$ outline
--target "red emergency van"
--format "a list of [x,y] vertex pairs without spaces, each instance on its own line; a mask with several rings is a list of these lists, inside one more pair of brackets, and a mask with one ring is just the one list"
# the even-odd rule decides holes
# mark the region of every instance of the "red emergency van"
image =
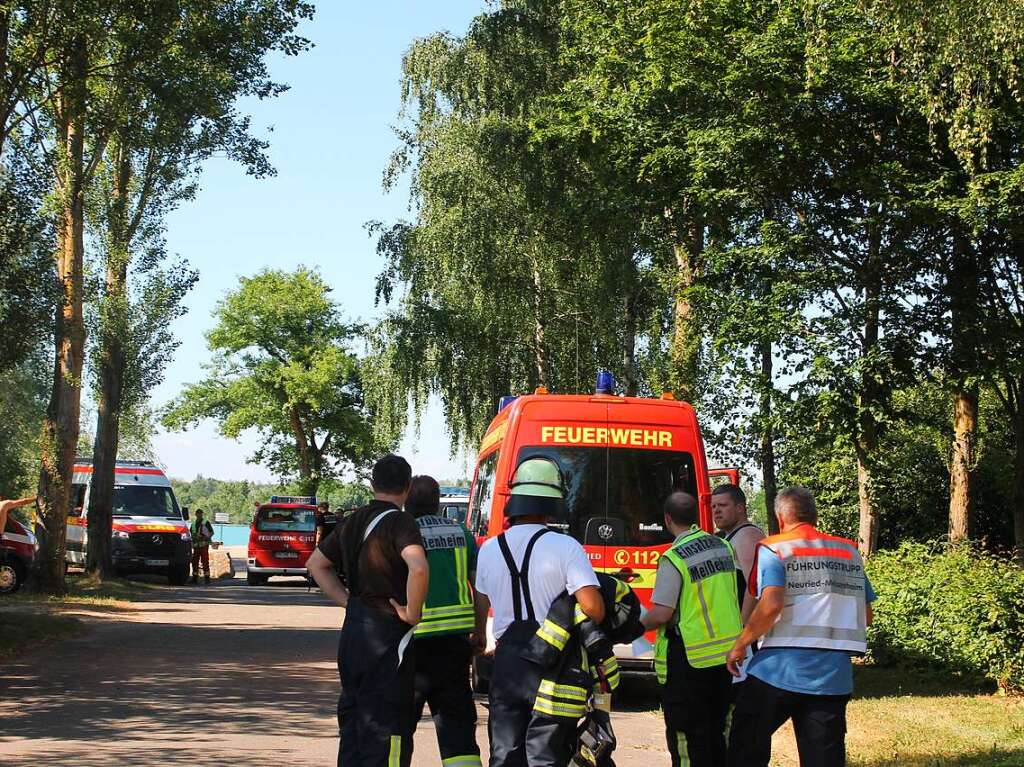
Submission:
[[308,576],[306,564],[315,547],[317,504],[316,497],[272,496],[269,503],[262,504],[254,514],[250,531],[247,562],[247,584],[252,585],[263,585],[272,575]]
[[[507,529],[503,511],[509,496],[509,484],[517,466],[527,457],[542,456],[553,459],[561,469],[566,491],[563,517],[551,521],[550,526],[582,542],[596,570],[614,574],[628,582],[648,606],[659,559],[673,539],[663,524],[662,502],[674,490],[683,490],[698,498],[702,528],[712,531],[710,500],[712,485],[699,425],[693,407],[667,394],[659,399],[614,396],[610,374],[602,373],[596,395],[556,395],[539,388],[533,395],[503,398],[500,410],[488,428],[479,451],[470,500],[469,526],[480,539],[496,535]],[[652,648],[640,642],[615,648],[623,671],[653,671]],[[732,482],[739,478],[735,468],[714,471]]]

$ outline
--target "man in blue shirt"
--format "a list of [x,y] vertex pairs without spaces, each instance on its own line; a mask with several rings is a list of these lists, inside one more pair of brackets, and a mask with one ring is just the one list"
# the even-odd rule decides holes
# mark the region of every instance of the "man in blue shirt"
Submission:
[[782,533],[763,540],[758,547],[756,562],[749,579],[749,591],[760,601],[728,657],[729,670],[736,676],[750,645],[763,637],[760,648],[750,661],[747,680],[739,692],[730,732],[729,767],[768,767],[773,733],[792,718],[802,767],[843,767],[845,761],[846,706],[853,690],[851,655],[866,652],[865,634],[875,597],[855,543],[816,531],[817,515],[814,499],[807,490],[794,486],[777,495],[775,509]]

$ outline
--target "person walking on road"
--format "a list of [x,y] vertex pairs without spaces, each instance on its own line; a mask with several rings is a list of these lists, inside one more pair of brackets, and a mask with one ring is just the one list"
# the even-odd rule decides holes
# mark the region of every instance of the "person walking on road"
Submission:
[[412,628],[420,622],[429,579],[429,568],[419,528],[412,516],[401,510],[410,489],[411,469],[405,458],[389,454],[376,462],[370,475],[374,500],[351,514],[326,537],[308,559],[307,570],[327,597],[346,611],[337,649],[341,692],[337,708],[340,737],[337,765],[368,767],[407,767],[411,758],[411,741],[416,722],[413,715],[415,658]]
[[413,478],[405,509],[416,519],[423,539],[430,571],[429,585],[421,622],[416,626],[414,634],[416,657],[414,719],[419,721],[425,705],[429,707],[435,726],[443,767],[481,767],[480,751],[475,734],[477,715],[470,683],[470,666],[474,650],[483,651],[486,640],[486,620],[477,625],[472,584],[476,572],[477,548],[475,539],[461,522],[439,516],[440,490],[437,481],[427,475]]
[[497,642],[491,677],[488,724],[491,767],[564,767],[571,757],[575,728],[557,727],[553,734],[551,720],[532,715],[542,676],[541,667],[524,659],[521,655],[547,615],[552,603],[564,592],[574,595],[582,612],[596,623],[603,621],[605,609],[597,578],[583,547],[571,537],[547,529],[547,520],[564,518],[564,485],[558,465],[547,457],[533,457],[520,462],[512,480],[505,515],[510,525],[507,531],[485,543],[480,549],[477,573],[477,626],[485,623],[488,609],[494,609],[493,629]]
[[204,518],[204,511],[196,508],[195,515],[195,520],[191,526],[192,550],[192,584],[198,584],[199,573],[201,565],[205,575],[205,585],[210,586],[210,572],[209,547],[214,535],[214,530],[212,524]]
[[866,653],[866,627],[871,623],[871,605],[876,596],[866,575],[856,542],[817,532],[817,512],[813,496],[803,487],[790,487],[779,494],[774,505],[781,533],[764,539],[758,546],[750,591],[759,598],[757,606],[729,654],[729,671],[736,675],[750,645],[763,636],[760,648],[749,663],[747,681],[740,687],[734,712],[729,747],[729,767],[768,767],[773,733],[789,719],[793,720],[801,767],[843,767],[845,760],[846,707],[853,690],[851,655]]
[[730,543],[699,528],[698,503],[692,495],[677,490],[664,502],[664,522],[676,539],[659,561],[652,598],[652,608],[640,619],[645,628],[658,630],[655,652],[655,669],[661,688],[667,742],[673,767],[725,767],[728,713],[732,702],[732,680],[726,665],[726,656],[741,632],[740,604],[743,593],[743,583]]

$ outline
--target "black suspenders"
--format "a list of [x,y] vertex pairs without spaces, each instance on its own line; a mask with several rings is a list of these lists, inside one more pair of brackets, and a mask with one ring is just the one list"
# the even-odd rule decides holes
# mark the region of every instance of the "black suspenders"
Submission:
[[756,526],[752,523],[748,522],[736,528],[724,537],[727,542],[731,542],[732,538],[739,532],[747,527],[752,527]]
[[550,531],[547,527],[536,532],[529,541],[524,553],[523,562],[521,572],[516,566],[514,558],[506,540],[505,533],[500,534],[497,540],[512,580],[512,587],[514,618],[517,622],[523,620],[523,604],[525,603],[527,620],[537,622],[531,597],[528,577],[529,573],[529,565],[534,547],[539,538]]

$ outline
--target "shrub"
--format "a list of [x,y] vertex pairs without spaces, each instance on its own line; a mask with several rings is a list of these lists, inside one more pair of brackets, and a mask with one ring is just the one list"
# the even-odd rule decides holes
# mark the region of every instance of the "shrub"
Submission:
[[1008,693],[1024,693],[1024,569],[973,544],[929,544],[905,543],[895,550],[879,552],[868,561],[867,569],[877,595],[874,624],[869,635],[873,658],[880,664],[911,663],[933,665],[958,673],[986,676]]

